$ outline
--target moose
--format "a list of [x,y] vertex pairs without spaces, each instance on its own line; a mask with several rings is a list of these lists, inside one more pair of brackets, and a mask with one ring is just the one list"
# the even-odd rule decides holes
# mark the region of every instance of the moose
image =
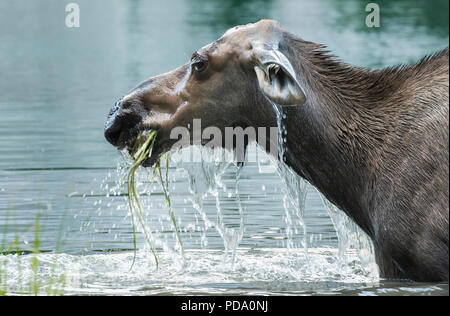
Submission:
[[121,149],[130,147],[139,133],[146,130],[156,130],[158,134],[152,156],[146,160],[144,166],[153,166],[165,152],[170,151],[176,140],[170,137],[171,130],[179,126],[190,126],[193,119],[201,119],[203,127],[214,126],[222,130],[229,126],[250,127],[273,127],[280,123],[275,108],[282,112],[281,122],[286,130],[283,157],[276,157],[318,189],[326,198],[341,209],[370,236],[374,245],[376,259],[382,278],[437,282],[448,281],[449,263],[449,48],[424,58],[414,65],[402,65],[379,70],[372,70],[351,66],[340,61],[326,50],[325,46],[304,40],[282,28],[278,22],[264,19],[256,23],[232,28],[219,39],[195,52],[188,63],[168,73],[148,79],[122,98],[110,112],[105,129],[105,137],[113,145]]

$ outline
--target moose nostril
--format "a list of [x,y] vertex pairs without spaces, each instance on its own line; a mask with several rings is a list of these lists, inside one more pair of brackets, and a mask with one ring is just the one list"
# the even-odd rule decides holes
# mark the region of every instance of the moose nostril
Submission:
[[136,127],[141,122],[142,118],[141,114],[137,112],[132,108],[125,109],[123,107],[124,101],[119,101],[110,112],[107,120],[105,124],[104,135],[108,142],[117,147],[120,147],[125,145],[128,140],[132,137],[133,131]]
[[105,137],[109,143],[110,142],[112,145],[116,146],[119,144],[119,140],[122,133],[122,128],[123,126],[120,121],[115,121],[115,122],[105,129]]
[[104,135],[108,142],[117,147],[124,146],[129,140],[132,137],[133,131],[137,125],[141,122],[142,116],[136,109],[133,105],[136,103],[136,100],[132,98],[124,98],[116,102],[114,106],[109,113],[106,123],[105,122]]

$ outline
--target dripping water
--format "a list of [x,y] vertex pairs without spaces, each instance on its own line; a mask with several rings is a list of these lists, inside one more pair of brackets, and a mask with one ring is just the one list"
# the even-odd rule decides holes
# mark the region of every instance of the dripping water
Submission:
[[[191,217],[194,222],[187,222],[184,226],[184,238],[192,238],[204,250],[212,249],[208,238],[215,231],[222,240],[224,252],[224,262],[229,262],[231,269],[236,265],[240,246],[245,234],[245,207],[241,200],[240,184],[242,167],[233,162],[233,154],[222,149],[212,149],[195,146],[182,150],[195,151],[200,157],[199,162],[187,162],[179,158],[184,155],[172,154],[170,177],[175,179],[170,184],[175,193],[178,182],[188,180],[189,194],[182,201],[191,205],[195,214]],[[286,118],[282,108],[274,104],[274,109],[277,116],[279,156],[280,161],[259,152],[258,169],[260,173],[276,171],[282,183],[282,199],[280,203],[284,210],[284,225],[281,229],[285,236],[281,244],[289,254],[286,260],[291,274],[300,278],[317,274],[317,262],[311,259],[307,236],[307,227],[305,223],[305,206],[310,185],[285,164],[284,159],[287,150],[285,142],[288,132],[283,122]],[[339,250],[335,257],[342,275],[352,274],[354,256],[349,255],[349,251],[356,250],[364,269],[375,271],[371,241],[366,239],[343,213],[325,200],[323,202],[330,216],[338,234]],[[166,207],[164,202],[155,202],[155,197],[160,189],[158,185],[150,185],[150,172],[141,170],[138,174],[137,188],[141,195],[142,203],[145,207],[147,224],[152,231],[156,246],[167,255],[176,257],[178,252],[174,248],[174,233],[166,233],[170,231],[169,220],[162,215]],[[112,197],[120,192],[121,180],[112,186],[107,180],[105,188]],[[205,201],[211,202],[211,197],[215,206],[215,214],[206,211],[210,205],[204,205]],[[126,166],[119,166],[115,176],[119,178],[125,173]],[[126,200],[124,196],[124,207],[118,206],[118,211],[126,210]],[[175,213],[180,212],[180,207],[174,206]],[[149,252],[144,245],[142,252]],[[228,210],[232,201],[232,212]],[[181,227],[181,219],[176,219]],[[126,220],[131,220],[128,213]],[[189,230],[195,233],[188,234]]]
[[[338,253],[336,258],[342,275],[352,273],[352,265],[354,258],[349,256],[350,250],[355,249],[361,264],[362,273],[366,275],[370,275],[374,280],[379,278],[378,266],[375,262],[375,258],[373,244],[369,237],[342,211],[330,202],[319,192],[318,192],[336,230],[338,241]],[[278,139],[279,160],[277,166],[277,170],[284,184],[284,188],[287,192],[284,197],[284,206],[286,214],[286,223],[288,235],[292,234],[291,226],[293,222],[293,217],[289,211],[289,203],[294,207],[297,220],[297,225],[303,229],[304,238],[302,240],[302,245],[307,255],[308,248],[306,234],[306,226],[304,220],[305,205],[309,184],[285,164],[286,160],[285,154],[286,150],[287,129],[283,122],[287,117],[280,105],[276,104],[269,100],[271,103],[276,114],[279,134]],[[292,244],[288,243],[287,248],[292,248]]]

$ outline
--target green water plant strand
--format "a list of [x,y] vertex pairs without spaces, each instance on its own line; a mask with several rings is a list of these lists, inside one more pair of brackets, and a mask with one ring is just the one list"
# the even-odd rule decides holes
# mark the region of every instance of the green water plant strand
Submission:
[[[157,134],[156,130],[149,133],[142,133],[137,139],[131,155],[133,162],[128,174],[128,199],[130,207],[133,230],[133,237],[134,251],[133,262],[130,270],[134,265],[136,258],[137,247],[136,242],[136,218],[141,226],[145,236],[146,240],[150,247],[154,257],[157,268],[158,266],[158,261],[155,248],[151,239],[151,234],[147,229],[139,199],[135,186],[135,173],[145,160],[151,157]],[[172,223],[174,227],[178,243],[179,243],[182,255],[184,259],[184,250],[183,245],[174,214],[169,193],[169,179],[168,175],[169,165],[169,158],[167,154],[164,155],[166,172],[164,181],[161,169],[161,161],[157,162],[154,168],[151,183],[153,183],[156,175],[158,175],[165,198]]]
[[133,230],[133,240],[134,250],[133,261],[130,270],[132,269],[136,260],[137,247],[136,238],[136,225],[135,216],[136,216],[143,230],[146,240],[150,247],[154,257],[157,268],[159,264],[156,254],[156,250],[150,237],[150,232],[148,232],[144,222],[143,214],[138,195],[135,186],[135,174],[137,170],[147,158],[151,156],[157,133],[155,131],[151,131],[149,136],[145,141],[142,146],[139,146],[142,142],[144,135],[142,134],[137,138],[134,155],[132,153],[133,164],[130,169],[128,175],[128,199],[130,208]]
[[183,258],[185,257],[184,254],[184,249],[182,241],[176,221],[175,216],[173,211],[170,197],[169,192],[169,180],[168,176],[169,166],[169,159],[168,154],[164,154],[166,172],[165,179],[165,186],[163,179],[160,164],[158,164],[157,169],[158,167],[159,176],[161,184],[165,197],[168,208],[170,218],[174,227],[177,239],[180,246],[181,253]]
[[32,277],[30,281],[30,290],[29,292],[35,296],[39,295],[38,294],[39,289],[38,282],[38,272],[39,262],[37,256],[40,252],[39,249],[40,241],[39,243],[40,221],[40,214],[37,214],[35,221],[35,225],[34,234],[35,236],[33,246],[33,256],[31,264]]

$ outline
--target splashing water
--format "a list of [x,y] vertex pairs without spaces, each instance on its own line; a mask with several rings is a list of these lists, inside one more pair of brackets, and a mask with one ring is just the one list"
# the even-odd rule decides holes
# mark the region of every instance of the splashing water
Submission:
[[[337,261],[340,270],[340,274],[351,274],[353,271],[351,267],[353,263],[349,256],[350,250],[355,249],[361,263],[361,266],[364,274],[371,276],[374,280],[379,278],[379,271],[375,259],[373,244],[369,237],[342,211],[326,199],[323,195],[318,192],[337,232],[338,238],[338,252]],[[279,105],[269,100],[276,114],[279,135],[278,138],[279,161],[277,170],[285,186],[287,193],[284,198],[284,205],[286,213],[286,223],[288,232],[291,231],[290,227],[293,217],[289,211],[289,203],[293,206],[299,227],[303,228],[304,237],[302,245],[307,254],[306,226],[304,220],[305,204],[307,196],[307,189],[309,184],[285,164],[287,128],[282,121],[288,117],[283,112],[283,108]],[[288,244],[288,248],[292,248],[292,244]]]
[[[64,276],[66,280],[65,293],[82,294],[226,294],[329,294],[376,286],[379,281],[371,242],[341,211],[324,199],[324,204],[336,229],[338,237],[338,248],[312,247],[308,244],[305,211],[310,185],[282,162],[277,162],[258,151],[264,162],[245,172],[250,166],[242,168],[232,162],[232,154],[221,149],[209,149],[201,147],[191,147],[185,150],[196,150],[201,157],[201,163],[183,162],[176,154],[172,155],[171,168],[169,173],[173,207],[186,249],[186,265],[177,248],[176,235],[167,212],[166,203],[159,184],[150,184],[151,171],[140,169],[135,180],[141,202],[146,226],[151,230],[160,264],[157,270],[152,255],[141,234],[138,243],[139,248],[132,273],[128,272],[133,256],[131,248],[102,254],[89,253],[84,255],[59,254],[55,278]],[[127,167],[123,162],[102,181],[102,189],[107,194],[95,203],[96,215],[107,217],[118,213],[123,215],[122,223],[112,224],[130,227],[130,216],[126,194],[123,190]],[[279,205],[284,212],[284,223],[271,223],[268,218],[269,236],[246,236],[246,227],[255,235],[255,228],[247,225],[251,220],[246,209],[253,203],[260,203],[261,209],[252,216],[264,217],[264,208],[269,197],[276,198],[271,205]],[[282,185],[271,191],[270,182],[265,182],[258,188],[247,188],[249,179],[267,174],[268,170],[275,170]],[[45,280],[50,270],[48,265],[55,260],[55,254],[38,254],[42,278],[38,282],[40,287],[45,288]],[[8,274],[10,292],[14,292],[14,283],[32,273],[25,264],[22,269],[12,269]],[[82,229],[101,230],[102,224],[97,221],[89,221]],[[131,245],[130,233],[114,234],[114,239],[126,239]],[[18,256],[7,256],[10,266],[17,264]],[[281,142],[280,153],[284,154],[285,148]],[[280,119],[280,131],[284,130]]]
[[377,264],[375,262],[375,258],[373,244],[369,237],[342,211],[335,206],[322,195],[321,196],[324,204],[333,223],[338,235],[338,258],[339,268],[344,271],[340,273],[352,273],[349,270],[352,264],[352,260],[349,256],[351,249],[355,250],[358,257],[361,262],[362,267],[368,275],[371,275],[375,278],[379,279],[379,272]]
[[[160,257],[160,268],[155,271],[152,256],[149,251],[139,250],[137,255],[135,268],[129,273],[129,263],[133,258],[133,252],[94,254],[82,256],[63,254],[58,255],[58,264],[56,270],[51,272],[55,254],[40,254],[36,257],[40,261],[37,283],[41,293],[45,293],[48,276],[52,273],[56,277],[64,277],[64,288],[59,290],[66,294],[125,295],[165,295],[169,294],[180,295],[224,294],[231,295],[304,294],[336,294],[357,289],[362,290],[372,287],[377,284],[363,275],[336,275],[335,265],[331,259],[336,254],[334,249],[314,249],[310,251],[308,263],[303,255],[292,253],[288,257],[283,249],[266,248],[261,250],[237,249],[238,258],[233,266],[223,260],[223,252],[216,250],[186,250],[187,265],[183,267],[179,265],[179,259],[168,252],[161,252]],[[11,270],[8,275],[8,283],[9,293],[21,294],[17,287],[18,279],[26,280],[33,276],[33,271],[26,268],[29,258],[22,259],[22,270]],[[9,266],[17,265],[18,256],[7,256]]]
[[[357,277],[372,282],[378,280],[377,268],[374,260],[372,242],[339,210],[322,196],[323,202],[337,231],[339,248],[323,252],[319,251],[315,248],[309,249],[307,237],[307,227],[304,220],[309,184],[295,173],[284,163],[286,130],[283,121],[286,117],[281,107],[273,105],[277,115],[280,161],[276,161],[272,158],[264,157],[265,153],[258,151],[259,156],[264,158],[258,164],[259,173],[265,173],[269,170],[276,170],[283,184],[281,189],[285,223],[282,245],[286,250],[284,263],[289,267],[290,274],[299,280],[314,279],[318,277],[325,277],[325,271],[343,280]],[[245,234],[245,208],[241,199],[240,185],[242,168],[233,163],[233,154],[222,149],[211,149],[195,146],[184,150],[193,151],[190,155],[200,155],[200,163],[184,162],[182,158],[185,153],[173,154],[171,165],[177,167],[170,172],[173,185],[171,192],[177,192],[176,186],[184,180],[188,180],[190,194],[183,199],[184,210],[186,214],[185,204],[190,203],[194,211],[193,222],[184,224],[184,233],[192,232],[189,238],[196,239],[200,249],[194,250],[191,245],[190,251],[210,251],[218,246],[209,244],[209,237],[214,230],[222,239],[224,252],[223,263],[228,262],[231,270],[236,269],[245,259],[237,255],[242,253],[240,246]],[[146,209],[146,219],[155,239],[155,245],[164,251],[163,256],[175,262],[177,255],[173,245],[174,233],[167,226],[168,219],[163,216],[160,211],[165,208],[163,204],[155,202],[158,188],[148,184],[148,176],[138,176],[136,183],[142,197],[143,209]],[[215,206],[215,217],[205,209],[205,203],[211,204],[211,197]],[[117,184],[110,191],[118,193]],[[160,228],[153,227],[156,218]],[[187,272],[193,263],[188,261]],[[322,253],[324,257],[319,260],[318,253]],[[174,205],[175,214],[178,210]],[[182,225],[181,219],[176,220]]]
[[[190,191],[193,197],[191,201],[194,208],[199,213],[205,224],[203,231],[202,240],[206,240],[206,231],[214,226],[223,240],[225,251],[232,253],[231,260],[233,264],[235,262],[236,250],[242,240],[244,233],[244,212],[240,198],[239,185],[240,171],[242,167],[230,162],[232,153],[219,149],[212,149],[201,147],[192,147],[191,149],[197,152],[201,157],[201,163],[179,163],[178,166],[188,172],[190,187]],[[234,197],[237,207],[239,215],[239,228],[231,227],[225,223],[223,208],[221,202],[224,195],[228,200]],[[217,213],[217,222],[209,220],[206,214],[203,210],[203,201],[208,194],[214,197]],[[222,178],[226,170],[229,170],[234,167],[235,173],[234,191],[229,185],[225,184]]]
[[277,166],[277,171],[284,185],[284,191],[283,204],[285,211],[287,231],[289,241],[287,245],[288,249],[296,247],[292,242],[292,235],[299,233],[298,229],[300,228],[304,237],[301,246],[307,254],[306,226],[304,220],[305,204],[307,196],[307,191],[308,185],[306,181],[300,177],[290,168],[285,163],[287,129],[283,122],[286,117],[281,106],[269,100],[271,102],[277,118],[278,136],[278,148],[279,160],[275,162]]

